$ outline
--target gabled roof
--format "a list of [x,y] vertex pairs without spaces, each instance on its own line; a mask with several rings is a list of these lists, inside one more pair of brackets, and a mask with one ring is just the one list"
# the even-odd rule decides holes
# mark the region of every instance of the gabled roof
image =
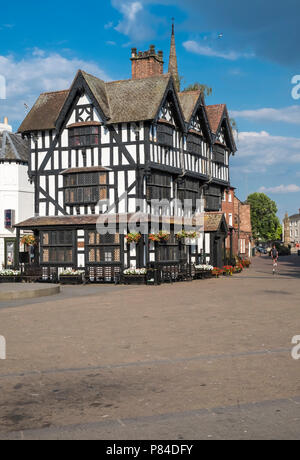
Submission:
[[228,113],[226,104],[219,104],[213,105],[206,106],[206,110],[208,117],[212,133],[216,136],[217,135],[224,120],[226,124],[231,150],[232,152],[236,152],[237,150],[236,144],[234,138],[230,121],[230,118]]
[[187,91],[179,93],[178,94],[178,95],[183,112],[184,116],[186,122],[189,123],[193,114],[196,105],[201,95],[201,90],[196,90],[198,91]]
[[83,71],[78,71],[80,72],[87,83],[102,110],[107,118],[110,118],[110,111],[107,94],[106,89],[106,83],[102,80],[98,78]]
[[74,91],[77,81],[85,82],[106,118],[108,124],[127,122],[134,122],[154,119],[156,115],[169,83],[172,77],[168,74],[141,79],[116,81],[106,83],[100,79],[80,70],[77,74],[69,90],[41,94],[31,110],[19,128],[19,132],[25,132],[50,129],[55,129],[57,121],[62,110],[68,103]]
[[208,117],[212,132],[215,134],[217,133],[223,118],[224,112],[226,108],[226,104],[219,104],[215,105],[210,105],[206,106],[206,109]]
[[156,117],[158,110],[166,91],[171,78],[170,73],[158,76],[131,80],[116,81],[105,84],[108,97],[111,117],[108,123],[134,122],[137,121],[152,120]]
[[29,141],[25,139],[22,139],[21,135],[17,134],[13,134],[9,132],[5,131],[6,132],[0,133],[0,161],[8,161],[27,162],[29,161],[30,149]]
[[206,212],[204,216],[204,228],[205,232],[216,232],[220,230],[222,222],[224,225],[226,233],[228,231],[228,227],[225,220],[224,213],[220,212]]
[[61,91],[45,93],[41,94],[32,108],[22,123],[17,132],[24,132],[42,130],[51,129],[55,129],[55,123],[58,117],[66,99],[69,93],[69,89],[64,91]]

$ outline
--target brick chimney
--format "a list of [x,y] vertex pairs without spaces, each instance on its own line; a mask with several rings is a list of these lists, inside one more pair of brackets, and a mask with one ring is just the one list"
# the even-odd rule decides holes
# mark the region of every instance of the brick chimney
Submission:
[[163,67],[164,63],[163,58],[163,52],[159,50],[157,54],[154,45],[151,45],[148,51],[142,52],[137,52],[137,48],[132,48],[131,56],[132,66],[132,79],[138,79],[161,75],[163,74]]

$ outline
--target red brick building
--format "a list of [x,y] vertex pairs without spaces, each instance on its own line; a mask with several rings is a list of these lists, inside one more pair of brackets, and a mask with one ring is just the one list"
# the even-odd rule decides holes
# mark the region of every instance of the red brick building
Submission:
[[252,241],[252,234],[250,205],[242,202],[235,196],[235,188],[231,187],[224,192],[222,203],[222,210],[225,216],[227,224],[229,228],[229,234],[226,240],[226,250],[228,257],[239,255],[245,258],[251,257]]

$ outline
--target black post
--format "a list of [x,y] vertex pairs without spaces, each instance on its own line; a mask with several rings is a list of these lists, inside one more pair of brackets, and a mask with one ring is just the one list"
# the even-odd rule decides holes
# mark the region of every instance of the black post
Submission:
[[15,267],[18,268],[19,268],[19,259],[20,237],[20,228],[17,228],[16,231],[16,245],[15,252],[16,250],[15,259]]
[[230,231],[230,264],[232,263],[233,257],[233,228],[231,228]]

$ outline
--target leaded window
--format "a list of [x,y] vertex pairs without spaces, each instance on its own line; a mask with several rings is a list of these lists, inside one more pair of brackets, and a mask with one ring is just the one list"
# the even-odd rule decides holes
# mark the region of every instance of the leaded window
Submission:
[[225,150],[221,147],[217,145],[216,145],[214,146],[213,147],[213,160],[218,163],[223,164],[225,164]]
[[212,186],[209,186],[206,192],[206,205],[205,207],[206,211],[218,211],[221,209],[222,205],[222,194],[221,189],[215,186],[211,185]]
[[99,126],[76,126],[78,127],[69,128],[69,141],[70,147],[87,147],[97,145],[99,144]]
[[202,155],[202,139],[200,136],[193,134],[189,133],[187,137],[187,151],[190,153],[198,155]]
[[79,172],[81,173],[68,174],[64,176],[65,205],[79,205],[96,204],[100,200],[104,200],[108,198],[108,176],[107,172]]
[[185,199],[186,200],[190,200],[192,205],[192,210],[195,211],[197,206],[197,202],[200,198],[200,184],[198,180],[190,178],[184,178],[178,185],[178,199],[184,204]]
[[168,174],[162,173],[153,173],[147,182],[147,201],[154,200],[171,200],[172,190],[172,176]]
[[174,129],[173,127],[166,124],[158,124],[157,129],[157,139],[159,144],[164,146],[173,147],[173,135]]
[[42,232],[41,237],[41,263],[48,264],[54,263],[55,264],[73,264],[74,258],[74,232],[70,230],[59,230],[55,231],[46,231]]
[[157,248],[157,258],[158,262],[178,262],[180,258],[180,254],[179,249],[177,238],[175,237],[174,233],[171,233],[168,243],[164,244],[159,244]]
[[120,234],[112,234],[108,233],[104,235],[102,235],[95,231],[88,231],[86,235],[87,242],[86,240],[88,255],[88,263],[92,264],[103,263],[120,263],[121,259],[120,240]]

